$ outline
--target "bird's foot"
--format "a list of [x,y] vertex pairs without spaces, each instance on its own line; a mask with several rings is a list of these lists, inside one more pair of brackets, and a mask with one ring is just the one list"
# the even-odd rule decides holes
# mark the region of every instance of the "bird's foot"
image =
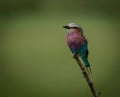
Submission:
[[73,57],[75,59],[79,57],[79,54],[74,54]]

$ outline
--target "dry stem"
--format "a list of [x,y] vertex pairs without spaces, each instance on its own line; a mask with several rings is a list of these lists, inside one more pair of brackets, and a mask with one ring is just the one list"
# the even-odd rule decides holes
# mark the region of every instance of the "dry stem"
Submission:
[[73,58],[76,60],[80,67],[82,71],[82,73],[88,84],[94,97],[99,97],[101,93],[99,92],[98,94],[94,86],[92,81],[90,79],[87,72],[85,67],[79,58],[79,56],[78,55],[74,55]]

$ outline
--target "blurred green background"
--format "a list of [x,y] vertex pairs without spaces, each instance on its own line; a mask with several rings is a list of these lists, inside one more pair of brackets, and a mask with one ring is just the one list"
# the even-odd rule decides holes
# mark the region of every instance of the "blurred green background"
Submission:
[[101,97],[120,97],[120,62],[120,31],[120,1],[118,0],[83,0],[1,0],[0,3],[0,60],[0,97],[93,97],[85,80],[82,75],[79,67],[75,61],[72,57],[72,54],[67,46],[66,40],[67,31],[61,27],[71,22],[75,22],[81,25],[84,30],[84,34],[89,42],[89,59],[93,73],[90,76],[93,81],[95,86],[97,90],[102,92]]

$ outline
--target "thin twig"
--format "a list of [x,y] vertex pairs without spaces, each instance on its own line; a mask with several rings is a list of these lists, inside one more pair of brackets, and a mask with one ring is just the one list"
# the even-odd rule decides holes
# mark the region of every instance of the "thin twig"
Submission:
[[82,73],[88,84],[94,97],[99,97],[101,93],[99,92],[98,94],[94,86],[92,81],[90,79],[87,72],[85,67],[79,58],[79,56],[77,55],[72,57],[76,60],[80,67],[82,71]]

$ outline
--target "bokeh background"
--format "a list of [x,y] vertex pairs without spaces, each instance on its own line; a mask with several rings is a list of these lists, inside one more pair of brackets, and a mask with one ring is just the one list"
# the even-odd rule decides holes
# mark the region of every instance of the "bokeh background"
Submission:
[[90,76],[93,81],[95,86],[97,90],[102,92],[101,97],[120,97],[120,41],[120,6],[120,0],[58,0],[0,0],[0,97],[93,97],[85,80],[82,75],[79,67],[75,61],[72,57],[72,54],[67,46],[66,40],[67,31],[61,27],[71,22],[75,22],[81,25],[84,30],[84,34],[89,42],[89,59],[93,73]]

